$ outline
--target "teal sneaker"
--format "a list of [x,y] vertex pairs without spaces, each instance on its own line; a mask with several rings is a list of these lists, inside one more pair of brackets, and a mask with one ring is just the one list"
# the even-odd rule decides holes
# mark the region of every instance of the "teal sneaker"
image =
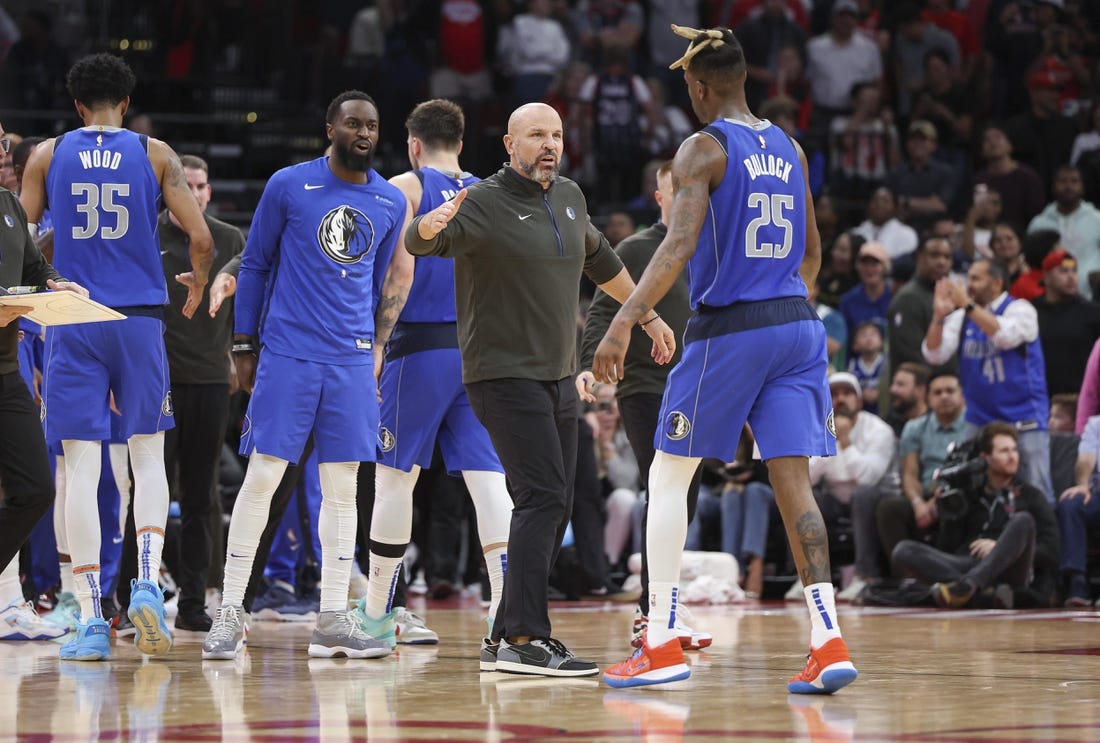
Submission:
[[60,592],[57,596],[57,602],[54,608],[44,616],[45,620],[60,627],[64,627],[74,631],[80,623],[80,606],[73,593],[69,592]]
[[60,660],[87,661],[109,660],[110,655],[110,626],[106,621],[100,618],[93,618],[77,624],[74,638],[60,648],[59,655]]
[[148,655],[157,655],[166,653],[172,648],[172,637],[166,621],[166,613],[162,590],[154,582],[131,580],[131,599],[127,615],[136,630],[135,644],[141,653]]
[[373,619],[367,615],[365,610],[366,598],[354,602],[355,607],[351,614],[363,632],[372,638],[387,644],[392,650],[396,645],[396,625],[395,616],[393,611],[388,612],[378,619]]

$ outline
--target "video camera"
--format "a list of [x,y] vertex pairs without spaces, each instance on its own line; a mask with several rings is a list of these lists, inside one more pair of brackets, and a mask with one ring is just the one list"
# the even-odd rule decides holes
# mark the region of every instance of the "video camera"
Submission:
[[951,443],[943,466],[934,473],[934,484],[943,488],[938,497],[937,506],[938,511],[945,520],[953,520],[965,516],[970,507],[970,502],[979,496],[985,483],[987,460],[977,454],[975,441],[971,440],[959,444]]

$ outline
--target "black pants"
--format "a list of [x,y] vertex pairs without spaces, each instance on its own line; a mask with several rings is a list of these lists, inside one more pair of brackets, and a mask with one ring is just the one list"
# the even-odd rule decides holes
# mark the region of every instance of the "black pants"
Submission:
[[214,477],[228,418],[229,384],[206,384],[202,385],[172,384],[172,397],[175,409],[175,427],[165,433],[165,462],[170,482],[178,469],[181,522],[181,557],[175,579],[179,589],[179,612],[186,616],[204,612],[206,583],[211,559],[210,515],[215,506]]
[[19,371],[0,375],[0,480],[4,496],[0,506],[0,571],[16,556],[34,527],[48,510],[54,498],[54,489],[39,411],[35,406],[25,383]]
[[897,545],[892,555],[893,575],[903,578],[913,578],[924,583],[951,582],[965,579],[971,581],[979,590],[1000,583],[1006,583],[1015,588],[1025,587],[1030,583],[1036,542],[1036,528],[1034,517],[1029,513],[1022,511],[1012,514],[991,551],[981,561],[968,554],[952,554],[923,543],[906,539]]
[[505,471],[514,500],[508,543],[508,565],[502,598],[493,627],[493,639],[518,636],[551,637],[551,627],[548,612],[548,580],[551,567],[556,559],[571,512],[577,452],[578,400],[572,377],[554,381],[541,381],[509,378],[483,381],[465,385],[472,409],[487,430]]
[[[648,614],[649,582],[648,557],[646,548],[649,496],[648,476],[655,455],[654,440],[660,414],[662,395],[641,393],[620,398],[618,402],[622,424],[639,467],[641,485],[647,494],[646,509],[643,515],[641,552],[642,560],[640,608],[643,614]],[[687,518],[689,524],[694,516],[698,499],[702,468],[700,464],[689,487],[687,504],[688,512]]]

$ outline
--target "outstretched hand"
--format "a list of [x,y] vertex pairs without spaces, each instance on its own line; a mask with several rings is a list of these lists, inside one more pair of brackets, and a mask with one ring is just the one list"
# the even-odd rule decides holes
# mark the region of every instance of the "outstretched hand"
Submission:
[[446,202],[424,215],[418,225],[417,230],[420,237],[425,240],[432,240],[445,228],[457,213],[461,204],[467,196],[468,189],[462,188],[452,200]]
[[175,275],[176,281],[188,288],[188,293],[187,298],[182,309],[182,314],[189,319],[193,317],[201,303],[204,291],[206,285],[206,281],[199,282],[193,272],[187,272]]

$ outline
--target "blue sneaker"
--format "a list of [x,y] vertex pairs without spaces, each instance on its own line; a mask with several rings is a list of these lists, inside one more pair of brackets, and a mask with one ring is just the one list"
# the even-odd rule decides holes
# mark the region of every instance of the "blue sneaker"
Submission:
[[378,619],[374,619],[368,616],[365,609],[366,598],[354,602],[355,607],[351,614],[363,632],[372,638],[387,644],[392,650],[396,645],[396,625],[395,616],[393,611],[388,612]]
[[110,656],[110,626],[105,620],[98,618],[93,618],[77,625],[74,638],[60,648],[59,655],[60,660],[89,661],[107,660]]
[[148,655],[156,655],[168,652],[172,646],[172,637],[167,623],[162,590],[154,582],[131,580],[131,599],[127,614],[136,629],[135,644],[141,653]]

